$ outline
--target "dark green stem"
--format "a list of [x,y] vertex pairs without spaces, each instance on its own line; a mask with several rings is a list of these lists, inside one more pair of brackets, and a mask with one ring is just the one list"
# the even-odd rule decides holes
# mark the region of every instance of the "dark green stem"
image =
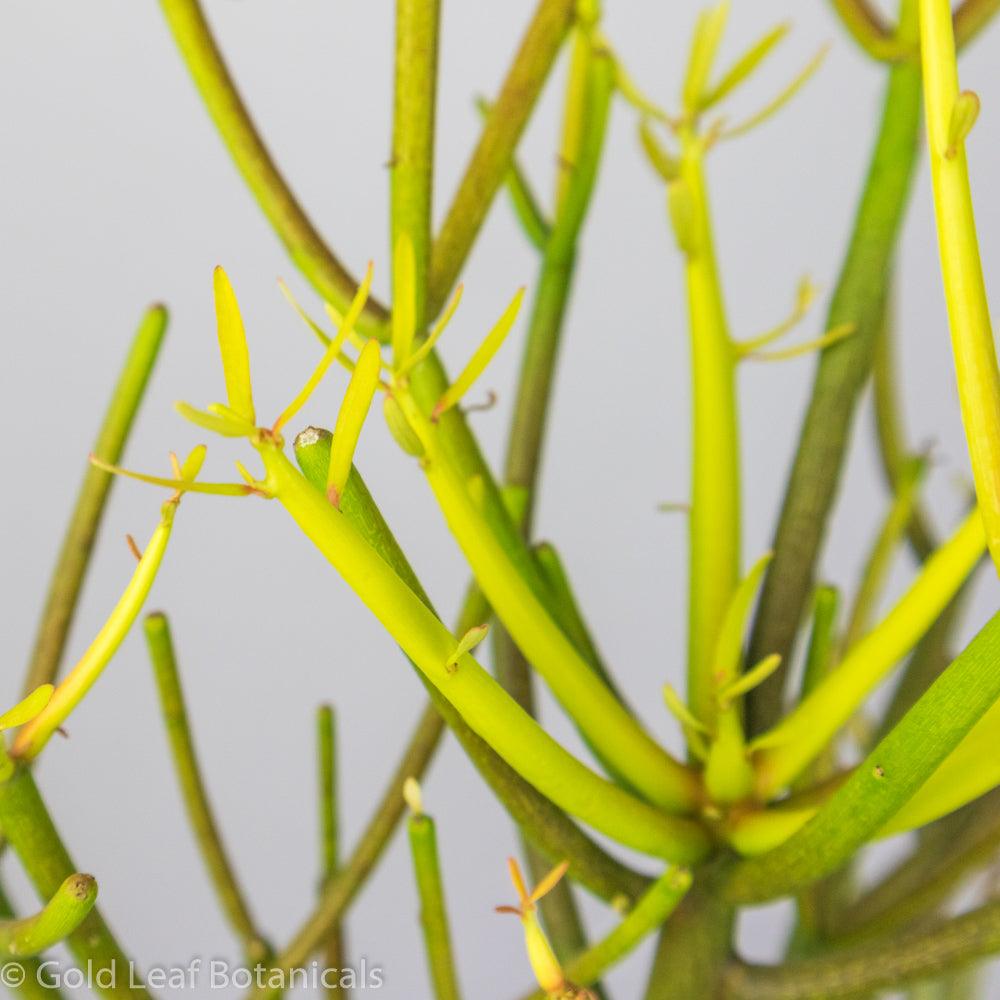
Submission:
[[202,857],[222,909],[241,943],[245,956],[253,963],[267,957],[269,948],[256,927],[249,906],[224,846],[208,797],[194,745],[181,684],[169,622],[163,613],[153,613],[146,617],[144,629],[157,686],[162,714],[184,805]]
[[840,868],[860,847],[874,837],[930,776],[1000,696],[1000,673],[994,667],[1000,650],[1000,613],[989,622],[892,731],[886,735],[812,820],[775,850],[736,865],[726,887],[726,895],[735,902],[761,902],[793,892]]
[[[321,870],[320,891],[324,889],[336,875],[340,867],[337,749],[336,716],[331,705],[321,705],[316,715],[319,814],[320,824]],[[330,930],[325,947],[324,962],[327,970],[338,970],[346,967],[343,921],[337,921]],[[327,995],[333,998],[342,997],[339,974],[328,986]]]
[[496,100],[492,104],[485,126],[434,243],[432,255],[428,316],[436,315],[454,285],[497,192],[503,183],[511,163],[514,151],[572,22],[575,6],[574,0],[541,0],[523,38]]
[[750,729],[756,734],[772,726],[781,712],[790,651],[808,597],[824,531],[835,497],[859,394],[870,372],[884,289],[884,275],[889,270],[910,187],[920,131],[921,83],[919,67],[905,62],[891,69],[880,128],[847,255],[829,310],[828,328],[845,323],[855,324],[855,333],[822,352],[774,540],[775,556],[768,571],[753,631],[748,662],[756,662],[775,651],[783,656],[783,666],[749,696]]
[[695,885],[662,929],[644,1000],[717,1000],[721,995],[722,978],[730,959],[736,910],[719,893],[718,875],[727,862],[723,860],[697,874]]
[[[0,785],[0,825],[39,895],[44,899],[51,898],[67,878],[79,870],[70,857],[54,826],[50,815],[27,768],[18,765],[11,777]],[[150,994],[138,982],[138,974],[95,906],[68,939],[69,948],[79,964],[90,971],[99,994],[110,1000],[149,1000]]]
[[[538,284],[523,354],[514,411],[508,434],[508,447],[504,473],[506,484],[524,490],[525,506],[520,527],[525,538],[530,540],[543,444],[564,321],[572,283],[577,242],[590,202],[604,144],[611,96],[608,58],[593,54],[590,41],[582,36],[575,41],[587,51],[582,108],[585,117],[577,130],[583,138],[567,187],[568,194],[557,209],[555,223],[545,242]],[[539,902],[541,915],[557,958],[564,964],[587,948],[587,938],[568,880],[563,880]],[[501,683],[526,711],[534,715],[533,679],[527,661],[506,631],[499,627],[494,642],[496,673]],[[533,881],[539,882],[549,868],[550,860],[528,842],[524,850]],[[573,108],[572,94],[567,100],[567,108]],[[594,992],[603,995],[599,983]]]
[[914,851],[900,862],[891,872],[843,911],[835,931],[838,939],[851,939],[884,934],[936,915],[938,911],[957,890],[978,872],[995,862],[1000,840],[1000,791],[995,790],[927,830]]
[[895,988],[955,969],[1000,950],[1000,902],[992,902],[961,916],[939,923],[932,927],[902,933],[892,938],[834,950],[830,954],[774,968],[744,965],[735,966],[727,973],[725,1000],[800,1000],[854,998],[857,994],[886,987]]
[[[114,478],[107,472],[88,464],[57,560],[38,630],[24,685],[25,694],[56,678],[95,540]],[[116,464],[120,458],[144,394],[166,330],[168,316],[164,306],[153,306],[146,312],[136,333],[114,389],[93,449],[94,455],[111,464]]]

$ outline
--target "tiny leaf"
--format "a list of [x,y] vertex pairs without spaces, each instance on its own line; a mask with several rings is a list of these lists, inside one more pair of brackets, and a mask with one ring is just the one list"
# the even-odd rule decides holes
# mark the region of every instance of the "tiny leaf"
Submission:
[[370,339],[360,354],[340,408],[333,433],[327,482],[327,494],[333,504],[339,508],[341,496],[351,470],[355,450],[374,395],[379,383],[381,357],[378,342]]
[[502,345],[516,318],[523,300],[525,290],[521,288],[515,295],[499,319],[478,348],[460,375],[441,397],[434,408],[432,419],[436,420],[461,399],[485,369]]
[[215,267],[213,279],[218,338],[229,405],[237,413],[251,424],[255,423],[255,414],[252,396],[248,345],[238,303],[228,277],[222,267]]
[[980,113],[980,99],[974,91],[963,91],[956,97],[949,124],[947,149],[944,154],[947,159],[954,159],[974,125]]
[[46,683],[40,686],[13,707],[0,716],[0,730],[12,729],[22,725],[32,720],[45,708],[52,696],[54,689],[54,685]]

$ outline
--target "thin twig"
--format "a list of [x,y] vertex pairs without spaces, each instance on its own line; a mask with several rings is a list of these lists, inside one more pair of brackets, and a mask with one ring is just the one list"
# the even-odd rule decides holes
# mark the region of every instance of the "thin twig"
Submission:
[[257,928],[245,896],[223,843],[209,800],[194,746],[168,620],[162,613],[152,613],[145,619],[144,629],[171,751],[184,805],[201,854],[223,911],[240,940],[247,959],[256,962],[263,960],[270,950]]

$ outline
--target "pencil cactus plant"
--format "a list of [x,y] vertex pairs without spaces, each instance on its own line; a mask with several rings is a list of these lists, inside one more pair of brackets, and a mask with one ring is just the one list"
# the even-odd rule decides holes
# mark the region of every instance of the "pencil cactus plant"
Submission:
[[[789,318],[746,342],[731,336],[704,162],[797,99],[822,62],[822,51],[750,118],[733,124],[721,111],[788,33],[773,27],[729,67],[718,65],[728,2],[699,16],[675,108],[637,83],[618,59],[594,0],[540,0],[498,95],[483,105],[482,136],[437,233],[431,231],[439,2],[397,0],[389,246],[357,282],[327,246],[281,177],[226,69],[197,0],[160,0],[167,23],[225,145],[318,301],[316,310],[289,297],[291,319],[317,340],[317,366],[279,414],[263,422],[256,411],[248,333],[230,279],[220,266],[213,276],[224,401],[176,409],[209,435],[251,445],[231,483],[200,480],[205,445],[156,474],[117,465],[161,342],[167,315],[157,306],[144,317],[107,412],[46,603],[22,701],[0,718],[14,734],[0,752],[0,828],[43,900],[38,915],[0,922],[0,953],[23,973],[18,989],[31,997],[52,991],[34,956],[65,938],[78,963],[110,972],[129,960],[95,905],[95,879],[77,873],[36,784],[34,764],[109,664],[152,589],[185,493],[271,501],[259,516],[287,516],[389,632],[427,691],[428,704],[366,833],[345,861],[337,847],[335,717],[327,705],[317,713],[324,861],[320,899],[290,942],[271,942],[233,872],[200,776],[166,616],[147,615],[145,631],[184,802],[216,893],[248,960],[261,970],[251,995],[277,996],[317,954],[328,971],[347,963],[341,931],[348,909],[406,811],[430,980],[417,994],[482,995],[483,983],[459,983],[453,956],[463,937],[449,928],[435,829],[418,783],[447,727],[520,829],[532,891],[514,858],[508,859],[518,903],[498,908],[519,918],[539,998],[607,996],[600,978],[647,936],[658,938],[646,1000],[776,1000],[862,996],[934,982],[938,997],[980,996],[965,969],[1000,949],[1000,903],[990,898],[953,917],[944,906],[1000,849],[1000,615],[986,622],[963,651],[949,655],[961,595],[981,562],[1000,562],[1000,386],[967,169],[966,141],[978,117],[978,97],[959,88],[956,52],[991,20],[996,0],[901,0],[894,24],[862,0],[832,3],[852,38],[888,72],[884,107],[850,241],[822,333],[793,347],[774,346],[803,320],[817,291],[801,282]],[[686,749],[677,757],[647,731],[630,707],[622,677],[599,654],[556,549],[534,538],[533,521],[547,416],[576,254],[614,113],[632,117],[637,137],[663,187],[663,225],[672,231],[685,280],[693,404],[686,688],[661,691]],[[917,157],[923,110],[958,391],[976,492],[970,511],[944,540],[933,537],[918,501],[927,457],[908,451],[898,428],[888,319],[892,262]],[[816,375],[770,552],[743,553],[740,417],[736,383],[743,362],[816,354]],[[405,462],[416,463],[468,565],[471,582],[454,628],[437,613],[354,461],[363,424],[384,418]],[[861,389],[873,375],[881,452],[891,489],[886,516],[856,588],[846,598],[817,578],[818,558]],[[169,491],[146,546],[130,542],[139,564],[102,629],[74,667],[59,677],[67,631],[111,478],[117,473]],[[497,319],[453,378],[435,352],[461,302],[460,273],[491,203],[504,189],[540,264],[530,289],[497,289]],[[525,310],[529,315],[505,464],[498,474],[484,459],[466,417],[469,395]],[[552,206],[543,209],[518,166],[516,148],[540,91],[564,47],[568,50],[559,174]],[[740,909],[787,896],[796,900],[797,921],[782,963],[764,967],[741,959],[734,931]],[[566,749],[532,714],[536,674],[581,734],[589,760]],[[869,844],[914,829],[922,832],[898,866],[868,885],[854,871]],[[342,402],[328,429],[296,426],[300,410],[323,380],[343,377]],[[921,564],[888,614],[878,614],[893,553],[909,543]],[[588,942],[576,906],[582,890],[617,910],[618,923],[604,939]],[[107,997],[148,997],[148,986],[132,977],[95,977],[95,989]],[[374,267],[391,274],[391,303],[377,303],[371,292]],[[877,715],[869,699],[892,676],[895,694]],[[626,864],[620,847],[643,856]]]

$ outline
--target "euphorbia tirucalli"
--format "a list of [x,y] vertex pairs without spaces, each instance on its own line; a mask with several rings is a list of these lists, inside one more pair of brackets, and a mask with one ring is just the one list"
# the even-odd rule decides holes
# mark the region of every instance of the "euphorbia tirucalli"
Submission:
[[[204,445],[161,475],[123,471],[116,463],[163,329],[138,337],[92,462],[96,471],[123,474],[171,491],[148,543],[117,605],[75,667],[59,680],[56,670],[85,563],[60,562],[72,585],[53,589],[60,624],[48,622],[25,699],[0,718],[0,729],[18,730],[0,760],[0,825],[47,903],[36,916],[0,924],[0,954],[25,957],[66,936],[78,959],[114,969],[126,957],[94,906],[95,882],[76,872],[34,783],[32,766],[101,675],[146,603],[185,493],[272,500],[377,618],[407,657],[431,699],[383,802],[355,852],[344,861],[338,852],[332,711],[320,715],[323,882],[316,908],[285,948],[268,945],[227,857],[198,770],[166,617],[149,616],[146,630],[186,805],[214,885],[246,955],[276,975],[258,994],[279,992],[282,976],[324,949],[328,966],[343,959],[342,917],[408,804],[408,827],[432,987],[437,1000],[458,1000],[463,935],[449,928],[437,834],[419,783],[445,722],[522,831],[535,890],[510,858],[519,918],[540,998],[603,996],[601,977],[651,933],[661,933],[647,999],[734,1000],[853,996],[927,977],[1000,949],[996,902],[938,924],[936,909],[985,849],[953,818],[955,858],[928,833],[912,856],[919,869],[859,890],[850,867],[864,845],[958,814],[1000,840],[989,793],[1000,783],[1000,617],[991,620],[945,670],[950,623],[977,565],[997,549],[1000,393],[968,180],[966,144],[980,107],[975,94],[958,91],[955,49],[989,21],[990,1],[902,0],[896,26],[858,0],[833,4],[851,33],[872,56],[893,62],[886,109],[854,234],[825,330],[790,349],[773,345],[804,320],[818,288],[802,278],[791,314],[771,329],[739,341],[723,293],[724,262],[716,252],[707,161],[723,143],[765,124],[821,67],[822,51],[758,112],[736,125],[716,114],[788,34],[782,24],[718,71],[729,6],[724,2],[698,17],[677,113],[662,110],[624,71],[592,2],[541,0],[500,94],[484,102],[484,133],[438,235],[431,231],[439,8],[433,0],[398,0],[391,177],[390,306],[372,299],[373,264],[356,284],[303,214],[253,127],[195,0],[160,0],[171,28],[227,146],[294,260],[323,299],[322,324],[281,287],[322,348],[314,370],[271,423],[258,420],[245,323],[227,274],[217,267],[212,282],[226,400],[177,410],[206,432],[248,442],[256,456],[233,483],[200,482]],[[692,469],[686,690],[664,685],[664,699],[686,749],[681,760],[638,720],[595,644],[556,549],[532,538],[547,408],[578,250],[616,96],[637,119],[639,141],[664,187],[665,213],[683,265],[692,366]],[[788,682],[803,592],[776,627],[775,596],[811,576],[844,442],[839,439],[887,327],[891,257],[912,168],[922,81],[944,286],[978,503],[940,543],[916,528],[927,459],[906,452],[883,371],[876,381],[882,447],[895,494],[841,626],[837,588],[816,587],[801,681]],[[819,375],[774,547],[744,563],[738,378],[742,362],[787,360],[819,351]],[[417,463],[473,577],[457,628],[443,624],[355,464],[365,422],[381,413],[405,460]],[[496,320],[451,379],[436,352],[461,304],[460,271],[491,200],[502,186],[539,257],[538,282],[519,290],[476,289],[496,297]],[[467,402],[525,313],[528,330],[504,475],[494,475],[465,420]],[[570,50],[553,207],[543,207],[513,154],[534,102],[564,41]],[[797,898],[798,927],[783,965],[758,969],[733,955],[737,908],[783,895]],[[532,675],[543,679],[594,759],[585,763],[533,717]],[[340,366],[349,373],[329,430],[295,427],[302,408]],[[604,938],[588,944],[569,884],[586,887],[622,914]],[[89,478],[65,551],[93,537],[107,485]],[[889,563],[908,532],[922,564],[882,614]],[[861,725],[877,689],[906,662],[905,673],[882,725]],[[829,482],[804,476],[817,440],[830,466]],[[851,926],[869,901],[886,928]],[[619,847],[638,853],[642,873],[617,859]],[[143,986],[111,987],[108,996],[147,996]],[[481,664],[492,638],[497,678]]]

